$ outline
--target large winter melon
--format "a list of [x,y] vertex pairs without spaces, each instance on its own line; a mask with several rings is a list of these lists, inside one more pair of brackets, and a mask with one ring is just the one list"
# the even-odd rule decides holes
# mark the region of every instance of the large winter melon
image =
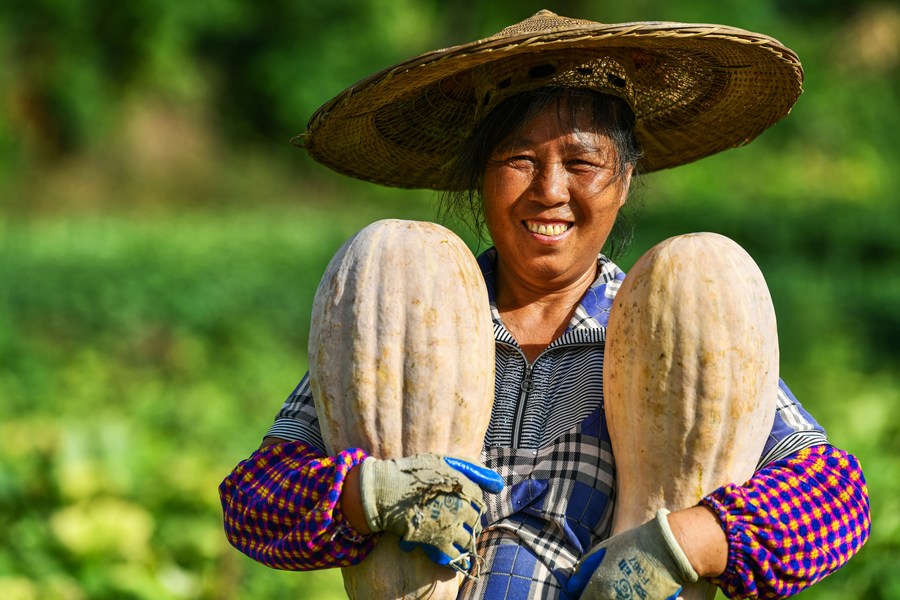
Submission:
[[[494,382],[494,338],[485,283],[472,253],[453,232],[433,223],[385,219],[367,227],[344,244],[331,261],[315,295],[309,343],[310,380],[322,432],[330,453],[357,446],[378,458],[396,458],[428,451],[478,460],[490,416]],[[400,550],[395,536],[383,534],[373,552],[360,564],[343,570],[345,587],[351,598],[381,600],[400,598],[452,599],[457,596],[460,575],[448,568],[435,565],[418,550],[408,554]]]
[[[608,323],[604,371],[604,389],[606,412],[616,465],[616,494],[613,535],[649,520],[660,507],[675,511],[696,505],[701,498],[727,482],[742,483],[752,476],[773,423],[778,385],[778,343],[774,309],[765,280],[751,257],[733,241],[719,234],[699,233],[669,238],[652,248],[635,263],[617,294]],[[683,593],[685,600],[705,597],[711,586],[703,581]]]

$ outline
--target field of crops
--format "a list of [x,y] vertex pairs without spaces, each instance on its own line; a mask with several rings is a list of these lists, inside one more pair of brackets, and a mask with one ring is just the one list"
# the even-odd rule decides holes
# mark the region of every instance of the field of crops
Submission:
[[385,189],[335,177],[288,143],[319,105],[361,77],[424,51],[485,37],[542,9],[599,21],[665,20],[733,25],[775,36],[800,54],[805,72],[804,91],[789,116],[749,145],[639,182],[632,204],[643,205],[632,251],[617,261],[626,268],[647,248],[670,235],[711,230],[733,237],[758,261],[772,291],[778,317],[783,377],[837,445],[858,455],[869,483],[873,529],[870,541],[845,569],[799,597],[807,600],[900,599],[900,210],[900,149],[895,138],[900,126],[900,7],[883,0],[679,0],[603,3],[587,0],[452,3],[439,0],[326,0],[249,2],[14,0],[0,3],[0,308],[0,600],[224,600],[343,597],[339,572],[287,573],[270,570],[237,553],[224,539],[217,487],[235,464],[250,454],[306,368],[306,341],[312,296],[329,257],[350,234],[379,218],[435,219],[434,198],[425,193]]
[[[333,198],[328,202],[291,208],[170,213],[140,219],[124,216],[65,216],[3,220],[0,233],[0,419],[0,586],[6,599],[198,598],[341,597],[337,572],[294,574],[271,571],[232,551],[223,537],[216,487],[232,466],[255,448],[281,402],[305,370],[305,346],[311,298],[327,259],[344,239],[367,222],[390,215],[430,219],[428,202],[390,203]],[[900,544],[900,441],[896,340],[900,286],[897,282],[899,226],[879,212],[852,210],[835,220],[834,208],[783,214],[781,220],[730,207],[717,214],[683,207],[676,211],[648,206],[634,250],[620,262],[630,264],[643,247],[677,232],[714,229],[735,237],[752,252],[769,278],[779,315],[785,376],[807,407],[821,420],[836,443],[859,454],[869,479],[875,527],[871,542],[845,570],[806,595],[811,598],[893,598],[900,590],[900,577],[890,567]],[[649,185],[640,193],[649,206],[653,193]]]

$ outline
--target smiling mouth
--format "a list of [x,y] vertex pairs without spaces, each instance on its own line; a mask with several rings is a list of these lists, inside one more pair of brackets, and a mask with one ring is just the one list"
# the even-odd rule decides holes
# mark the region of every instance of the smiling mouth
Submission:
[[529,231],[540,235],[551,236],[557,236],[563,234],[570,228],[571,224],[567,223],[560,223],[550,224],[525,221],[524,224]]

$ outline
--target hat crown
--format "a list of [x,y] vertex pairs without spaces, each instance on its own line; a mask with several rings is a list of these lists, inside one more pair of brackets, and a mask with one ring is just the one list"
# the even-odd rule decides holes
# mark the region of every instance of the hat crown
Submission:
[[529,34],[538,34],[551,33],[563,30],[597,27],[598,23],[591,21],[560,16],[546,9],[538,12],[524,20],[509,26],[489,38],[494,39],[513,37]]

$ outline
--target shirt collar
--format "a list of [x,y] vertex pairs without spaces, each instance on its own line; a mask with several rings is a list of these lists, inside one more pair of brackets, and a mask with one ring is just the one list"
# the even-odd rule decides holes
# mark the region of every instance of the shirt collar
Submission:
[[[625,273],[608,258],[601,254],[597,258],[597,274],[594,281],[582,297],[567,327],[566,332],[588,329],[602,329],[604,334],[612,304]],[[502,325],[496,302],[496,270],[497,250],[492,247],[481,254],[477,260],[485,280],[490,302],[492,317],[495,325]]]

